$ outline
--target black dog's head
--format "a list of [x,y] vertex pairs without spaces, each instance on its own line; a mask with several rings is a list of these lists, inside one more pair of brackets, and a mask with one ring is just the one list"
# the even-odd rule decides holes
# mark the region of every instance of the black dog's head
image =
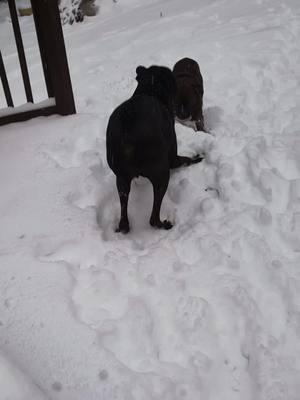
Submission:
[[148,68],[139,65],[136,69],[137,76],[136,77],[138,84],[135,94],[146,94],[158,98],[161,102],[165,104],[170,111],[173,112],[173,108],[174,100],[176,93],[176,82],[172,72],[169,68],[165,67],[157,66],[152,66]]

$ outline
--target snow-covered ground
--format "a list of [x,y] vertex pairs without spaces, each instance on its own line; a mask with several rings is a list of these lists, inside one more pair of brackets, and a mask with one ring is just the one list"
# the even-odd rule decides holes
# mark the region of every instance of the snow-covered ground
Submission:
[[[300,45],[300,0],[118,0],[102,0],[99,16],[64,28],[67,49],[78,115],[42,118],[0,128],[0,400],[280,400],[300,400]],[[152,202],[151,186],[146,180],[138,179],[132,186],[129,209],[132,231],[126,236],[114,232],[120,214],[114,177],[105,160],[105,129],[111,111],[134,92],[136,66],[156,64],[170,66],[186,55],[199,61],[205,83],[204,116],[212,135],[195,133],[190,129],[176,124],[180,154],[206,153],[203,163],[173,172],[161,214],[176,223],[171,231],[153,230],[148,223]],[[6,5],[0,4],[0,42],[16,105],[25,101]],[[31,17],[20,20],[33,80],[33,90],[36,101],[44,101],[45,91]],[[0,91],[0,107],[5,105]]]

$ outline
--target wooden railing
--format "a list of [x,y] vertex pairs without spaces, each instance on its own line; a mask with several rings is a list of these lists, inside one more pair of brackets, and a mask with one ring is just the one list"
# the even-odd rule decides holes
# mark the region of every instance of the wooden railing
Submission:
[[39,47],[47,91],[48,97],[51,101],[45,101],[41,103],[41,107],[34,103],[24,47],[16,9],[15,0],[8,0],[10,12],[14,33],[25,92],[27,101],[26,107],[23,106],[12,109],[14,105],[5,68],[5,63],[0,50],[0,76],[6,101],[8,108],[0,110],[0,125],[6,124],[12,122],[23,121],[38,116],[43,116],[57,113],[63,115],[73,114],[76,113],[64,41],[57,0],[31,0],[33,14]]

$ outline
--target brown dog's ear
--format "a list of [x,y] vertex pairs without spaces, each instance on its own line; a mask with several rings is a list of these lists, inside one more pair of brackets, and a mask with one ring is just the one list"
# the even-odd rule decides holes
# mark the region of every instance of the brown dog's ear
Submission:
[[138,82],[144,77],[147,70],[144,66],[138,66],[136,69],[136,75],[137,73],[136,79]]

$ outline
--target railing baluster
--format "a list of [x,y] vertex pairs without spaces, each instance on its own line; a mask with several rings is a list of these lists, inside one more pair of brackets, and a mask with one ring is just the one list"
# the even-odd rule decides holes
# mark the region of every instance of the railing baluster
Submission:
[[33,102],[33,98],[32,93],[28,71],[25,54],[23,44],[17,13],[16,9],[15,0],[8,0],[9,7],[16,42],[19,60],[22,74],[23,80],[26,96],[28,102]]
[[9,85],[8,81],[4,64],[1,51],[0,49],[0,75],[4,92],[7,104],[7,106],[12,107],[14,107]]

